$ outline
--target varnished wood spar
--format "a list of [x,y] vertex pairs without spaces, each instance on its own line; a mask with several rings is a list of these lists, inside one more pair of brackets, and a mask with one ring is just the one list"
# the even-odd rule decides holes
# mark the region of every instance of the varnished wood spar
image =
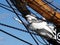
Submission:
[[[55,10],[47,4],[41,0],[26,0],[26,1],[31,8],[32,8],[39,13],[44,17],[51,22],[53,22],[55,25],[60,26],[60,13],[55,11]],[[55,18],[54,16],[53,18],[54,12],[55,12],[56,12]]]

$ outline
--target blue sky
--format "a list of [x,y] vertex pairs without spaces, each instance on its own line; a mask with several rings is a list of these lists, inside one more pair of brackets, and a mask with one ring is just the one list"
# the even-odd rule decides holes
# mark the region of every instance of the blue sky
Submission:
[[[25,30],[25,27],[22,24],[20,24],[12,18],[17,16],[13,13],[12,12],[8,11],[0,7],[0,23],[7,24],[7,25],[14,26],[14,27],[20,28]],[[12,29],[12,28],[5,27],[0,25],[0,29],[3,29],[4,31],[8,32],[20,38],[23,39],[33,44],[33,45],[36,45],[36,43],[34,41],[28,33],[22,32],[21,31],[17,31],[18,30]],[[4,33],[0,32],[0,45],[29,45],[21,41],[18,40],[8,35],[4,34]],[[8,5],[8,4],[5,2],[5,0],[0,0],[0,3],[2,3]],[[60,3],[60,1],[59,0],[55,0],[55,4],[56,4],[56,2],[59,2],[57,3],[59,5],[58,3]],[[33,11],[36,14],[36,12]],[[40,39],[43,42],[42,39]],[[39,14],[37,14],[38,16]],[[40,45],[42,45],[41,43]],[[31,9],[30,10],[32,11]],[[59,7],[59,6],[58,6]]]

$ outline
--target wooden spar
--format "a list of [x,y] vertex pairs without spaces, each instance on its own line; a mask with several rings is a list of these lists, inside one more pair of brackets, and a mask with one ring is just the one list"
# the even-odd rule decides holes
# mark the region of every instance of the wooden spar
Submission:
[[[49,20],[50,22],[53,22],[55,25],[60,26],[60,13],[56,11],[46,3],[41,0],[26,0],[27,3],[28,3],[29,6],[40,14],[41,14],[41,16],[45,17],[47,20]],[[56,13],[56,14],[55,13]],[[55,15],[54,15],[55,14]]]

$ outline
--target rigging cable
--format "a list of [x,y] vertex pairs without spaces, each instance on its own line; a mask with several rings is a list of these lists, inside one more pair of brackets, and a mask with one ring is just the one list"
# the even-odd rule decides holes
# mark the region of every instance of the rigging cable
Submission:
[[30,32],[23,22],[18,15],[14,10],[8,1],[6,0],[7,4],[8,3],[15,13],[19,20],[21,20],[22,23],[26,28],[29,33],[36,43],[38,45],[40,45],[38,43]]
[[[19,31],[24,31],[22,32],[30,33],[25,30],[18,28],[11,26],[1,23],[0,24],[0,25],[5,26],[10,28],[15,29]],[[32,34],[39,36],[37,34],[33,33]]]
[[[9,9],[8,8],[11,8],[6,5],[0,3],[0,7],[1,7],[13,13],[15,12]],[[21,16],[23,15],[17,14]],[[4,6],[5,6],[5,7],[4,8]],[[6,7],[7,7],[7,8],[6,8]]]
[[50,4],[52,3],[47,1],[47,0],[41,0],[47,2],[49,4],[59,10],[60,10],[59,8],[52,4]]
[[44,45],[46,44],[43,43],[38,39],[36,35],[34,35],[38,42]]
[[1,32],[2,32],[8,35],[17,39],[26,43],[30,45],[32,45],[32,44],[28,42],[17,37],[7,32],[2,30],[1,28],[0,31]]

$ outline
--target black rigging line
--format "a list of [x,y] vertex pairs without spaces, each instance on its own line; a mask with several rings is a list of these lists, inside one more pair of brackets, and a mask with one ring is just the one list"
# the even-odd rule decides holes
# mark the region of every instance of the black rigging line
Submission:
[[11,8],[9,6],[4,4],[0,3],[0,5],[2,5],[6,7]]
[[47,0],[41,0],[47,2],[49,4],[59,10],[60,10],[59,8],[52,4],[50,4],[52,3],[47,1]]
[[30,45],[32,45],[32,44],[28,42],[17,37],[7,32],[2,30],[1,28],[0,31],[1,32],[2,32],[8,35],[17,39],[26,43]]
[[40,36],[41,39],[47,44],[47,43],[44,38]]
[[[15,12],[1,5],[0,6],[1,7],[13,13]],[[18,14],[18,15],[22,16],[19,14]]]
[[46,44],[43,43],[38,39],[36,35],[34,35],[38,42],[44,45]]
[[[5,26],[10,28],[15,29],[19,31],[24,31],[22,32],[30,33],[28,31],[21,29],[11,26],[1,23],[0,24],[0,25]],[[39,36],[37,34],[30,32],[33,34]]]
[[5,1],[10,5],[11,9],[12,8],[16,15],[19,19],[20,20],[22,21],[22,23],[25,27],[29,33],[36,43],[38,45],[40,45],[38,43],[30,32],[26,26],[23,22],[15,11],[14,10],[10,4],[8,0]]
[[[7,5],[0,3],[0,5],[4,6],[11,9],[12,8]],[[15,8],[15,10],[16,10],[16,9]]]
[[8,11],[15,13],[13,11],[7,8],[2,6],[1,4],[0,7],[5,8],[3,9],[10,10]]

